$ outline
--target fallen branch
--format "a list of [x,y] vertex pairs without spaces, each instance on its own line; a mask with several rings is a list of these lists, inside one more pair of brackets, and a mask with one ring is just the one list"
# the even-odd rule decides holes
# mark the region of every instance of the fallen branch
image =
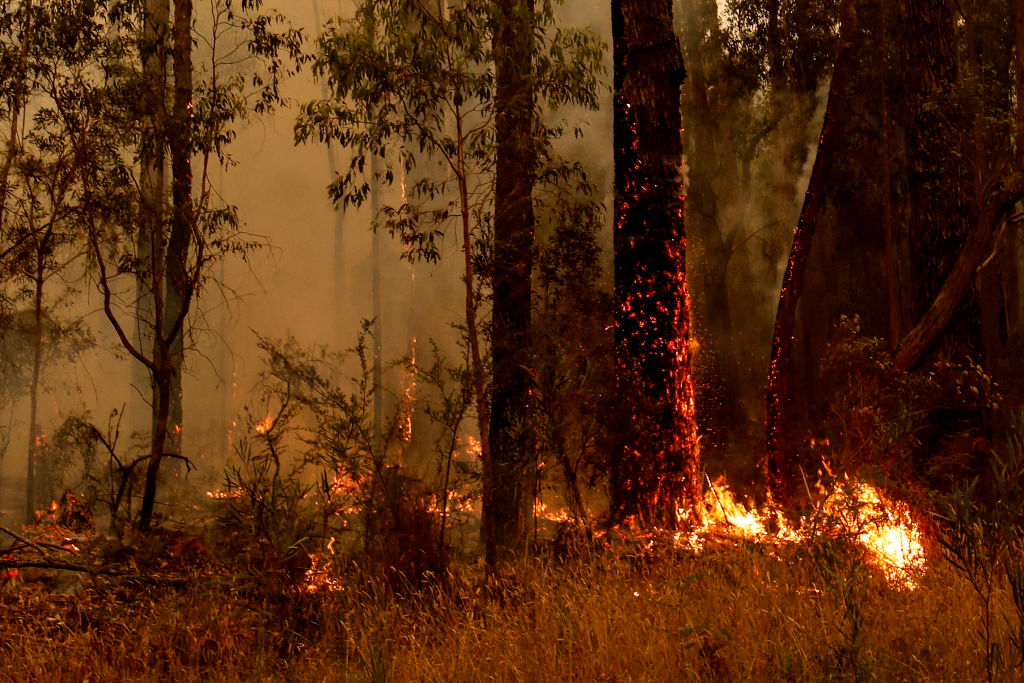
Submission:
[[0,531],[12,537],[16,540],[38,551],[44,558],[49,559],[49,556],[45,549],[37,543],[18,534],[10,530],[3,526],[0,526]]

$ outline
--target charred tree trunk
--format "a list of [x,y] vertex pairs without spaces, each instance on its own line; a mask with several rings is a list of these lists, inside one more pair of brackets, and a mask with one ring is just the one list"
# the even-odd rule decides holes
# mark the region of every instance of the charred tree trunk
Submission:
[[612,510],[617,518],[674,527],[680,522],[678,510],[698,501],[702,492],[701,466],[697,444],[691,364],[689,299],[685,267],[684,197],[681,181],[682,158],[680,96],[685,70],[673,23],[672,0],[613,0],[615,196],[614,264],[616,301],[617,375],[621,396],[630,398],[630,421],[613,461]]
[[763,469],[770,489],[776,501],[785,504],[793,488],[797,472],[788,433],[789,380],[792,369],[792,349],[798,302],[818,218],[824,205],[826,182],[835,161],[835,150],[838,144],[835,121],[844,114],[853,66],[853,46],[857,18],[855,0],[843,0],[841,8],[840,40],[817,152],[783,280],[772,341],[766,407],[767,450]]
[[530,361],[534,214],[532,200],[536,161],[533,127],[535,100],[532,72],[534,0],[497,0],[495,10],[493,37],[496,85],[494,102],[497,150],[494,231],[492,338],[492,392],[489,430],[492,462],[491,476],[484,486],[491,491],[483,513],[491,522],[494,538],[487,546],[489,563],[523,546],[526,540],[529,507],[532,500],[533,446],[529,428],[530,378],[527,368]]

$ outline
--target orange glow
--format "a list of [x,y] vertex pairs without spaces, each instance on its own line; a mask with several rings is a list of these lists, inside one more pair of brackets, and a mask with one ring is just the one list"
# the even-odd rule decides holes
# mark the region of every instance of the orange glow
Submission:
[[263,421],[257,422],[253,427],[258,434],[265,435],[272,429],[274,422],[274,417],[269,413]]
[[759,543],[784,544],[805,541],[814,533],[826,533],[854,538],[864,549],[868,563],[883,573],[890,585],[911,590],[917,587],[917,578],[925,567],[925,556],[921,532],[907,505],[888,500],[874,486],[854,479],[831,491],[821,490],[823,497],[811,518],[818,520],[795,526],[770,505],[759,509],[738,500],[726,481],[720,478],[710,486],[697,514],[680,508],[679,513],[683,519],[697,515],[700,520],[692,531],[675,533],[672,540],[679,547],[686,547],[698,552],[702,551],[710,539],[732,538],[748,540]]

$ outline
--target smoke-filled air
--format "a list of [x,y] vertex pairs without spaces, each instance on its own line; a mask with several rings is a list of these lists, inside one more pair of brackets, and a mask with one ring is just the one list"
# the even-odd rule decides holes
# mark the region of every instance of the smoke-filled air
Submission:
[[1024,0],[0,0],[0,585],[0,679],[86,681],[1016,680],[1024,675],[1024,259]]

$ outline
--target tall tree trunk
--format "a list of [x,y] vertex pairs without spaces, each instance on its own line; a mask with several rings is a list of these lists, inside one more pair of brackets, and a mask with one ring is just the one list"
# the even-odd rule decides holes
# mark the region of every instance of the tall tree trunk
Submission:
[[[155,330],[159,325],[156,299],[162,286],[164,201],[166,185],[165,162],[167,67],[170,12],[170,0],[145,0],[139,50],[143,65],[145,134],[139,149],[141,177],[140,182],[141,202],[140,223],[136,241],[136,254],[139,267],[136,284],[135,345],[138,349],[152,348],[155,341]],[[132,382],[140,396],[132,402],[131,414],[136,428],[148,432],[152,440],[155,423],[157,389],[148,368],[139,362],[132,364]],[[148,396],[143,387],[149,388]]]
[[[944,285],[976,222],[983,197],[972,200],[974,183],[971,177],[972,142],[968,138],[973,127],[970,115],[957,94],[960,80],[957,53],[957,23],[951,0],[899,0],[895,4],[901,65],[906,81],[899,106],[906,135],[907,163],[907,232],[911,253],[907,276],[917,287],[907,326],[923,318]],[[973,296],[962,301],[950,333],[940,343],[944,351],[956,355],[970,354],[977,361],[976,353],[981,351],[977,301]],[[902,364],[909,358],[898,352]]]
[[720,50],[717,3],[713,0],[689,0],[684,5],[684,53],[689,79],[689,95],[684,115],[688,115],[687,128],[691,156],[686,216],[687,232],[691,249],[696,246],[698,257],[690,256],[690,279],[694,292],[694,336],[699,339],[700,351],[694,361],[697,379],[696,398],[702,445],[722,446],[743,423],[741,361],[738,357],[729,281],[734,239],[726,239],[720,205],[727,205],[730,199],[720,197],[718,187],[742,187],[738,165],[728,158],[718,138],[720,112],[712,103],[712,84],[708,81],[707,65],[724,56],[710,52]]
[[[494,544],[488,544],[502,556],[524,545],[533,487],[530,482],[535,470],[529,418],[531,323],[534,216],[532,200],[536,161],[533,125],[535,98],[532,71],[534,0],[496,0],[493,34],[496,87],[494,100],[497,148],[493,259],[492,390],[489,430],[493,464],[490,481],[485,484],[492,492],[484,513],[493,524]],[[486,558],[493,563],[497,559],[493,553]]]
[[616,300],[617,380],[621,397],[630,399],[630,422],[613,456],[612,508],[616,518],[673,527],[680,523],[678,510],[700,499],[702,470],[698,451],[691,366],[689,296],[686,277],[680,98],[685,69],[674,29],[672,0],[613,0],[615,199],[614,264]]
[[192,28],[193,0],[174,0],[173,50],[174,97],[169,124],[168,146],[170,151],[172,175],[172,215],[165,275],[166,307],[163,328],[164,338],[169,346],[172,371],[170,389],[170,407],[168,431],[169,442],[163,450],[181,455],[181,441],[183,434],[183,402],[182,379],[187,312],[190,305],[193,286],[189,272],[188,259],[195,219],[192,192],[193,180],[191,158],[193,148],[191,130],[193,89],[192,82]]
[[883,0],[880,11],[881,17],[881,38],[879,42],[881,95],[882,189],[882,219],[885,245],[884,243],[883,271],[886,282],[888,305],[888,339],[890,352],[895,349],[901,334],[901,304],[899,274],[898,270],[899,262],[893,216],[892,121],[890,111],[890,100],[888,84],[890,75],[889,54],[888,19],[887,0]]
[[43,337],[43,302],[45,255],[43,247],[36,244],[36,265],[34,276],[32,370],[30,393],[29,433],[26,490],[26,506],[25,517],[26,523],[34,522],[37,508],[38,466],[42,452],[41,445],[42,434],[38,418],[38,399],[41,372]]
[[[146,224],[140,232],[140,243],[144,239],[149,242],[141,246],[147,250],[150,270],[144,274],[147,280],[141,283],[139,319],[142,326],[144,313],[151,315],[151,375],[152,401],[150,405],[152,421],[150,448],[140,512],[140,529],[148,530],[152,521],[161,461],[165,451],[171,402],[171,389],[174,366],[167,327],[168,296],[173,299],[177,296],[172,287],[165,288],[165,279],[175,279],[170,271],[179,271],[175,261],[181,247],[181,235],[174,235],[173,246],[165,237],[163,219],[165,146],[169,145],[180,153],[180,140],[170,141],[179,134],[178,112],[167,113],[167,66],[168,32],[170,28],[170,0],[148,0],[145,9],[144,69],[146,78],[151,87],[145,110],[152,121],[152,140],[143,148],[143,198]],[[175,204],[171,227],[172,233],[180,230],[181,213]],[[175,181],[173,189],[173,202],[180,201],[181,185]],[[180,158],[176,159],[172,150],[172,175],[176,168],[180,171]],[[151,301],[151,312],[142,310],[144,299]],[[174,49],[175,62],[181,58]],[[187,194],[191,194],[190,181]]]
[[[333,297],[332,306],[334,314],[332,331],[334,344],[341,345],[348,331],[345,327],[349,322],[348,293],[346,285],[346,255],[344,241],[344,212],[335,206],[333,258],[332,276],[333,280]],[[334,182],[338,173],[337,151],[332,141],[328,140],[326,145],[329,175],[329,182]],[[323,27],[318,0],[313,0],[314,21],[318,37],[321,33]],[[330,96],[327,80],[321,78],[321,93],[325,101]]]
[[840,12],[840,39],[817,152],[783,280],[772,342],[766,403],[767,450],[763,467],[769,488],[778,503],[786,503],[795,483],[796,469],[788,433],[789,381],[792,370],[792,348],[798,303],[818,218],[824,205],[826,182],[834,163],[838,129],[835,122],[844,116],[853,66],[854,38],[857,20],[855,0],[843,0]]

